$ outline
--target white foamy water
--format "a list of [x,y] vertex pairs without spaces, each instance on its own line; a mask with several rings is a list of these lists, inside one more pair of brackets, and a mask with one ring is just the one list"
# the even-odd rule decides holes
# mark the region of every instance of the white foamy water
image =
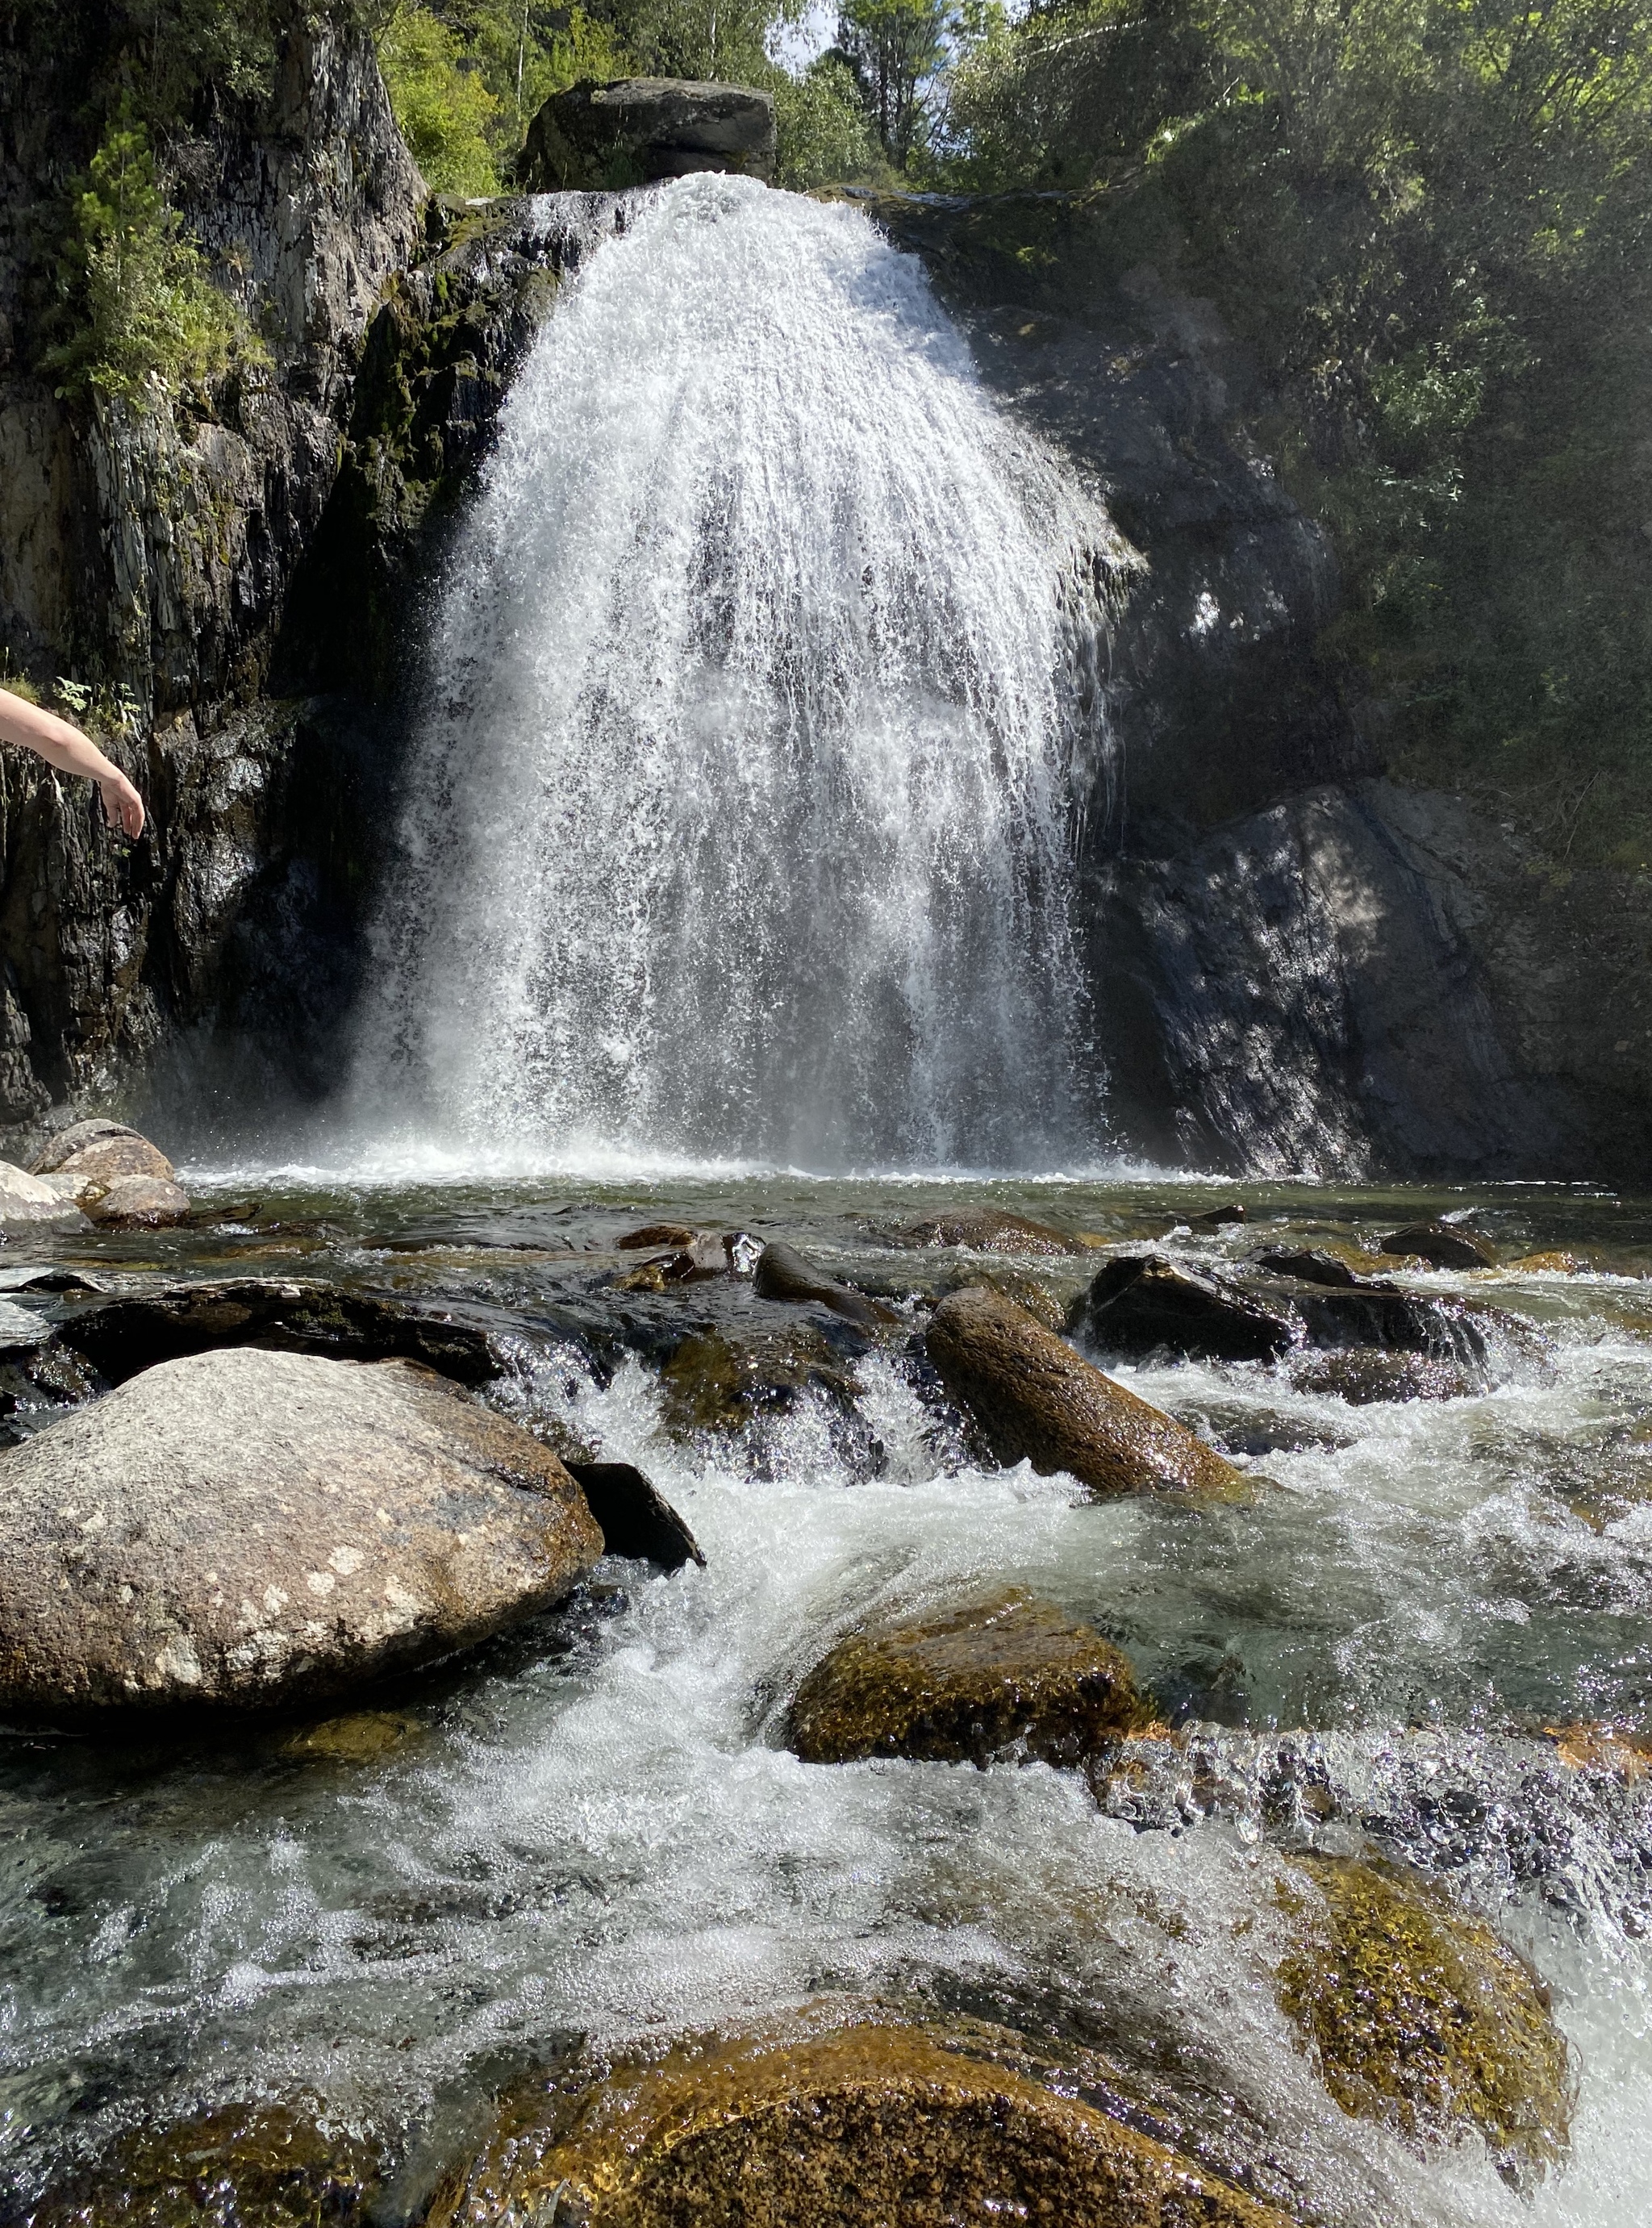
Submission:
[[1073,1167],[1093,1161],[1098,1114],[1070,926],[1070,752],[1099,742],[1079,674],[1101,624],[1091,584],[1121,545],[992,403],[916,260],[893,249],[859,212],[704,175],[636,199],[627,226],[569,282],[506,403],[498,445],[447,580],[391,899],[381,919],[354,1093],[360,1126],[583,1167],[595,1156],[813,1167]]

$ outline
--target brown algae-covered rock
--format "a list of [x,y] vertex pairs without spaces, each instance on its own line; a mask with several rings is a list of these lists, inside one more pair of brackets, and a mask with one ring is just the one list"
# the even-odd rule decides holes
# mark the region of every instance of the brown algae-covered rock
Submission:
[[105,2157],[49,2188],[32,2212],[34,2228],[330,2228],[353,2221],[380,2186],[380,2163],[369,2148],[341,2128],[329,2128],[287,2107],[262,2103],[229,2105],[187,2122],[140,2129],[118,2141]]
[[995,1600],[901,1627],[852,1635],[839,1642],[803,1680],[788,1716],[788,1745],[807,1763],[837,1763],[872,1757],[976,1762],[1015,1749],[1054,1764],[1076,1764],[1099,1745],[1138,1726],[1149,1718],[1126,1657],[1099,1634],[1047,1604],[1016,1591]]
[[1373,1348],[1352,1348],[1307,1357],[1292,1370],[1292,1384],[1298,1392],[1337,1397],[1352,1405],[1472,1398],[1487,1389],[1485,1374],[1441,1357]]
[[1075,1322],[1102,1351],[1138,1359],[1158,1351],[1175,1355],[1237,1360],[1272,1360],[1296,1344],[1299,1333],[1287,1309],[1267,1305],[1216,1274],[1191,1270],[1153,1255],[1117,1256],[1098,1274],[1075,1314]]
[[234,1348],[191,1356],[147,1370],[103,1399],[54,1421],[0,1457],[0,1489],[9,1517],[0,1544],[0,1713],[13,1721],[66,1724],[138,1706],[277,1707],[347,1691],[373,1677],[449,1655],[556,1602],[602,1553],[602,1536],[576,1481],[539,1441],[420,1368],[400,1361],[363,1366]]
[[1008,1465],[1026,1458],[1040,1474],[1070,1473],[1101,1497],[1169,1491],[1209,1501],[1245,1501],[1252,1496],[1242,1475],[1189,1431],[1105,1375],[1022,1309],[987,1286],[972,1285],[948,1296],[936,1309],[926,1333],[926,1349],[948,1392],[973,1415],[999,1461]]
[[1425,1222],[1408,1226],[1382,1237],[1380,1249],[1384,1255],[1421,1258],[1435,1268],[1466,1270],[1496,1266],[1496,1252],[1489,1242],[1463,1225],[1438,1222]]
[[965,2055],[947,2030],[868,2017],[850,2025],[854,2007],[836,2004],[736,2039],[709,2037],[682,2043],[659,2058],[612,2065],[605,2080],[571,2097],[526,2089],[507,2103],[494,2135],[474,2164],[438,2193],[426,2228],[495,2228],[502,2220],[546,2220],[559,2193],[569,2218],[596,2228],[953,2228],[961,2222],[1045,2221],[1053,2228],[1286,2228],[1285,2217],[1154,2139],[989,2057]]
[[1315,2047],[1325,2084],[1340,2106],[1354,2116],[1386,2122],[1412,2138],[1444,2139],[1473,2128],[1509,2168],[1541,2167],[1563,2153],[1568,2139],[1572,2094],[1567,2048],[1533,1975],[1484,1923],[1457,1910],[1424,1885],[1363,1862],[1342,1860],[1298,1864],[1281,1900],[1303,1926],[1303,1944],[1285,1961],[1277,1975],[1280,2004]]

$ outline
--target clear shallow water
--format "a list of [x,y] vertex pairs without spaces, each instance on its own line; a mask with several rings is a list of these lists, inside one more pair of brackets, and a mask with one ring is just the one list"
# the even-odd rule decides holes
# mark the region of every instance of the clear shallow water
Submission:
[[[902,1367],[900,1338],[858,1364],[859,1437],[810,1401],[744,1437],[682,1443],[663,1431],[658,1380],[639,1358],[599,1384],[573,1357],[565,1328],[616,1267],[615,1237],[660,1217],[791,1238],[841,1271],[894,1292],[959,1270],[958,1257],[893,1248],[887,1232],[925,1212],[988,1200],[1111,1242],[1159,1235],[1233,1188],[1149,1181],[1003,1185],[765,1181],[297,1187],[253,1175],[195,1187],[212,1208],[203,1226],[162,1238],[92,1239],[68,1256],[139,1284],[166,1273],[304,1273],[492,1309],[522,1335],[523,1371],[491,1396],[522,1415],[566,1415],[615,1456],[640,1461],[695,1527],[708,1566],[664,1578],[614,1562],[567,1612],[382,1698],[380,1752],[351,1757],[277,1725],[182,1749],[13,1741],[0,1755],[0,2143],[21,2189],[129,2121],[253,2090],[317,2097],[407,2154],[407,2203],[503,2078],[587,2033],[609,2040],[698,2026],[829,1988],[900,1990],[1088,2032],[1179,2084],[1223,2094],[1262,2129],[1278,2170],[1349,2222],[1631,2224],[1652,2214],[1652,2061],[1646,1949],[1652,1820],[1640,1788],[1565,1765],[1538,1728],[1589,1719],[1648,1725],[1652,1684],[1652,1533],[1643,1488],[1652,1425],[1652,1208],[1556,1190],[1365,1194],[1247,1185],[1248,1226],[1168,1243],[1212,1259],[1279,1236],[1367,1236],[1425,1212],[1474,1206],[1505,1258],[1559,1245],[1594,1255],[1599,1274],[1418,1277],[1420,1289],[1470,1289],[1547,1328],[1552,1364],[1510,1360],[1497,1390],[1472,1401],[1350,1408],[1255,1366],[1119,1373],[1233,1445],[1264,1420],[1320,1443],[1252,1458],[1274,1485],[1254,1509],[1205,1516],[1143,1503],[1080,1505],[1064,1482],[969,1469]],[[1532,2198],[1516,2198],[1470,2148],[1425,2162],[1329,2103],[1273,2003],[1279,1854],[1310,1837],[1329,1849],[1374,1844],[1431,1866],[1534,1958],[1578,2053],[1582,2097],[1571,2163]],[[1124,1647],[1168,1715],[1200,1728],[1193,1748],[1102,1792],[1047,1767],[804,1766],[779,1746],[780,1716],[799,1676],[847,1625],[1015,1582],[1092,1619]],[[1094,1260],[1021,1261],[1059,1293],[1077,1290]]]

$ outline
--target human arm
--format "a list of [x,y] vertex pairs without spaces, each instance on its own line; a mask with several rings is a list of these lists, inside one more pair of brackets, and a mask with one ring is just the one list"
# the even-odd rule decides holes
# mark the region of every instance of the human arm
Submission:
[[57,770],[90,778],[99,785],[108,823],[134,840],[141,834],[145,816],[143,801],[129,778],[72,724],[6,690],[0,689],[0,739],[31,751]]

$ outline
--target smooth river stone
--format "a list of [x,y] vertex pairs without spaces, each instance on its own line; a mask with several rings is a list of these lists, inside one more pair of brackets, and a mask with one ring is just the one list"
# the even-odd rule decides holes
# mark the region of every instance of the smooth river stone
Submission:
[[53,1185],[10,1162],[0,1162],[0,1229],[36,1224],[86,1226],[74,1196],[67,1196]]
[[157,1366],[0,1457],[0,1716],[12,1722],[63,1724],[136,1707],[279,1708],[346,1692],[372,1678],[450,1655],[557,1602],[602,1552],[602,1536],[579,1486],[558,1459],[528,1434],[409,1362],[356,1363],[237,1348],[208,1352]]

